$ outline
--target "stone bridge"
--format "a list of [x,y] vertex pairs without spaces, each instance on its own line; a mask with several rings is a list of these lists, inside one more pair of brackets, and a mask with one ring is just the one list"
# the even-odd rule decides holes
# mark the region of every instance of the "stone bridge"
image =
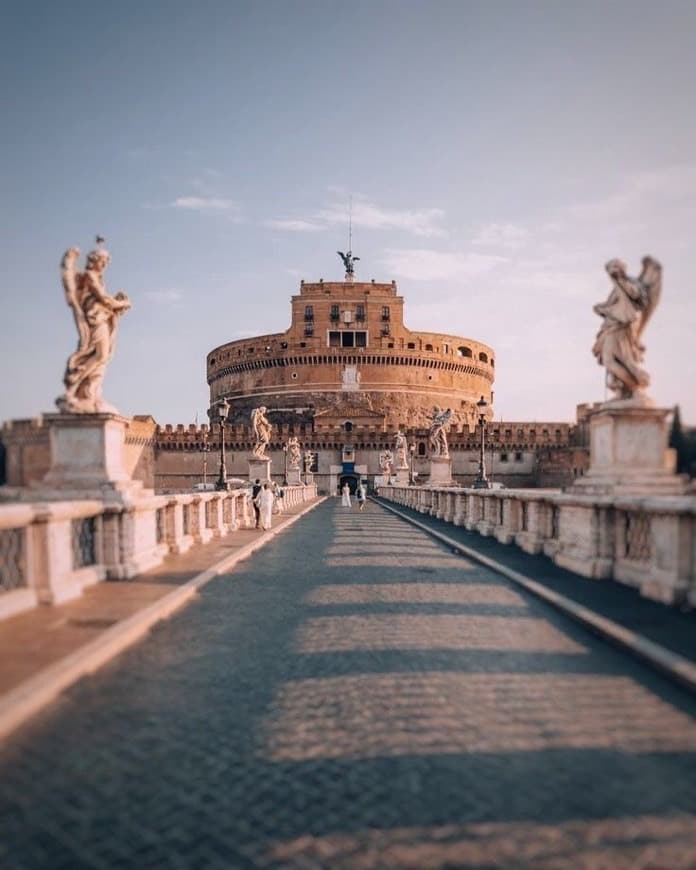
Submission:
[[[98,583],[72,602],[16,615],[1,624],[0,687],[16,706],[41,689],[55,700],[8,734],[0,763],[0,868],[220,867],[378,868],[489,867],[691,867],[696,865],[696,700],[679,678],[679,667],[696,648],[693,616],[641,598],[635,590],[572,575],[542,556],[517,552],[490,538],[483,542],[468,530],[417,514],[372,501],[362,513],[331,498],[293,507],[272,535],[249,529],[224,534],[127,581]],[[607,643],[601,625],[644,640],[644,660]],[[159,603],[179,589],[190,590],[169,608],[187,605],[153,627]],[[577,618],[582,608],[597,616],[591,633]],[[546,601],[521,581],[526,577],[549,591]],[[127,645],[108,665],[76,682]],[[664,655],[658,663],[647,654],[658,647]]]

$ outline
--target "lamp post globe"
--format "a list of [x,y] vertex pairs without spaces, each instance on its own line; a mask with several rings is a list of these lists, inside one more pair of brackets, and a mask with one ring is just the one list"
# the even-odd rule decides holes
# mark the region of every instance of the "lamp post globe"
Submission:
[[216,490],[227,490],[225,455],[225,447],[224,428],[229,413],[230,405],[227,399],[223,398],[216,406],[217,415],[220,425],[220,465],[218,478],[216,482]]

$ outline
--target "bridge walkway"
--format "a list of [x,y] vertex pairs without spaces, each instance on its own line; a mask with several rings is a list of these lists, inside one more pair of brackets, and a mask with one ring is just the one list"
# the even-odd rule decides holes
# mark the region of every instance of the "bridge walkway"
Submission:
[[206,585],[195,600],[93,676],[79,682],[9,739],[0,759],[0,868],[227,867],[688,867],[696,865],[696,701],[687,692],[592,635],[548,605],[372,502],[362,514],[328,499],[246,561]]

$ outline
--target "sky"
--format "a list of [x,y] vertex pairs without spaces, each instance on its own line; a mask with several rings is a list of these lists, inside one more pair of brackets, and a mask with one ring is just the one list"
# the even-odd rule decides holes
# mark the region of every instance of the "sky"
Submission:
[[496,349],[495,419],[573,421],[577,404],[605,400],[604,373],[590,353],[599,322],[591,307],[609,294],[606,260],[620,256],[635,276],[646,253],[664,264],[663,297],[644,335],[652,399],[666,408],[679,403],[685,423],[696,424],[696,294],[696,114],[694,110],[696,6],[693,2],[565,2],[410,0],[276,0],[64,1],[3,0],[0,30],[0,293],[0,421],[54,410],[67,358],[76,346],[75,328],[60,282],[59,261],[68,246],[87,252],[100,232],[112,254],[106,288],[128,292],[134,307],[120,321],[116,353],[105,377],[104,396],[124,414],[151,414],[160,424],[206,421],[205,353],[228,340],[287,329],[300,280],[342,280],[344,269],[335,251],[347,249],[348,199],[353,201],[353,253],[359,256],[356,280],[397,281],[408,328],[449,333],[482,341]]

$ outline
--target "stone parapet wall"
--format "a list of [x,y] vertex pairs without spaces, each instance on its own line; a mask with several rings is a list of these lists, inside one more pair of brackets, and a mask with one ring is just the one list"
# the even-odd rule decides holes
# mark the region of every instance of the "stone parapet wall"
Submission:
[[544,553],[560,565],[584,576],[602,580],[610,579],[636,587],[645,596],[664,603],[696,605],[696,496],[612,497],[592,497],[550,490],[487,490],[385,486],[378,493],[386,499],[485,535],[492,535],[505,544],[513,543],[530,553]]
[[[161,563],[165,555],[183,553],[193,545],[254,524],[249,491],[244,488],[227,492],[183,493],[167,495],[147,495],[122,504],[97,500],[18,503],[0,504],[0,620],[40,604],[58,604],[79,597],[86,588],[105,579],[128,579]],[[285,508],[292,507],[317,497],[316,485],[285,488]]]

